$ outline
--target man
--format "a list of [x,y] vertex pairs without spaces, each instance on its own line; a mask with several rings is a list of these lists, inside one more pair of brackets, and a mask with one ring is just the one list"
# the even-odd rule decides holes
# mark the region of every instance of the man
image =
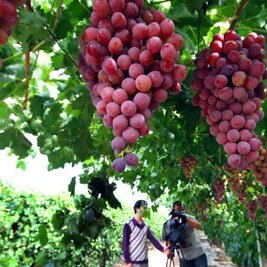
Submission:
[[134,206],[134,210],[135,216],[131,219],[124,225],[123,234],[123,240],[122,247],[124,258],[126,263],[126,267],[148,267],[148,250],[146,244],[147,239],[159,250],[167,255],[169,254],[169,250],[166,248],[165,250],[158,240],[154,237],[147,224],[142,220],[145,215],[147,204],[144,200],[138,200]]
[[[175,201],[171,212],[172,216],[170,220],[165,223],[165,227],[166,226],[172,225],[173,220],[180,220],[182,227],[178,228],[180,232],[177,236],[179,236],[179,248],[181,253],[179,253],[180,263],[180,267],[208,267],[207,257],[197,235],[196,236],[195,229],[201,229],[201,224],[192,216],[184,213],[184,207],[180,201]],[[171,245],[167,239],[166,241],[166,245]],[[163,238],[166,239],[167,238],[166,234],[163,234]]]

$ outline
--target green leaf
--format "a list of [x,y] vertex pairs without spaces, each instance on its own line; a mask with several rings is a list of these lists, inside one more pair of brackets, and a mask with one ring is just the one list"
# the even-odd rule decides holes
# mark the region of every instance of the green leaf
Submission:
[[56,258],[56,260],[63,261],[65,261],[67,259],[68,255],[66,251],[63,251],[63,252],[59,254]]
[[12,141],[12,137],[13,136],[9,135],[10,134],[6,131],[2,133],[0,133],[0,147],[1,149],[5,149],[6,147],[10,147],[9,146]]
[[210,136],[208,136],[203,140],[203,144],[206,152],[210,155],[214,155],[215,151],[219,150],[218,149],[218,145],[217,142],[216,142],[214,137]]
[[30,108],[33,116],[36,117],[40,117],[42,118],[44,114],[45,110],[48,106],[48,102],[51,106],[52,99],[53,100],[52,98],[47,96],[35,95],[29,99],[30,104]]
[[2,100],[9,96],[10,95],[11,95],[14,90],[14,86],[5,86],[1,88],[0,89],[0,100]]
[[70,4],[68,9],[72,15],[72,17],[73,17],[80,20],[89,16],[88,11],[84,8],[77,8],[77,5],[81,5],[81,7],[86,6],[87,6],[87,5],[86,1],[82,0],[78,2],[79,3],[75,2],[75,1]]
[[65,245],[67,245],[72,242],[71,235],[68,231],[65,231],[61,240],[61,242]]
[[72,177],[72,179],[69,185],[68,186],[68,191],[70,192],[71,196],[74,196],[75,194],[76,178],[76,177]]
[[8,106],[4,101],[0,101],[0,119],[8,119],[8,118],[10,115],[10,110]]
[[83,175],[81,175],[80,178],[80,183],[83,184],[88,184],[88,183],[90,180],[90,176],[87,174]]
[[98,225],[91,225],[89,228],[89,232],[91,237],[93,238],[97,236],[99,230],[97,226]]
[[13,128],[12,130],[11,128],[10,134],[12,134],[13,138],[11,146],[12,149],[15,154],[22,158],[28,156],[29,149],[30,149],[32,145],[30,141],[24,136],[22,132],[17,129]]
[[40,251],[42,252],[39,252],[36,258],[36,262],[35,263],[37,267],[41,267],[45,265],[47,261],[48,255],[44,252]]
[[18,168],[24,171],[26,171],[27,167],[26,162],[22,160],[18,160],[16,166],[16,168]]
[[64,212],[60,211],[55,211],[57,212],[53,214],[52,219],[51,221],[53,226],[57,231],[61,230],[64,225],[64,221],[65,217]]
[[20,13],[20,22],[16,28],[13,34],[17,40],[21,42],[23,46],[24,50],[27,50],[31,44],[36,44],[41,42],[42,41],[49,40],[49,42],[51,38],[48,32],[44,27],[45,19],[44,17],[40,16],[36,13],[21,10]]
[[59,23],[56,29],[56,32],[57,38],[61,39],[65,37],[68,33],[68,32],[72,30],[71,19],[71,15],[69,11],[65,9],[62,13],[60,19]]
[[254,191],[256,191],[254,187],[248,187],[247,190],[247,192],[254,193],[256,192]]
[[189,108],[188,108],[185,114],[186,118],[190,118],[190,120],[185,120],[185,126],[184,126],[187,133],[187,136],[191,136],[194,132],[199,122],[200,113],[199,112],[199,108],[193,107]]
[[10,258],[10,256],[7,260],[7,258],[2,259],[1,257],[0,260],[0,266],[16,267],[20,265],[19,264],[17,260],[15,259],[17,258]]
[[199,10],[202,6],[204,2],[204,0],[196,0],[192,1],[190,0],[186,0],[186,5],[189,11],[193,14],[195,10]]
[[47,230],[47,226],[43,225],[40,225],[38,229],[38,239],[41,245],[41,246],[45,246],[48,242]]
[[58,69],[62,68],[64,60],[64,55],[62,54],[56,54],[50,59],[52,60],[52,64],[54,68],[54,69]]
[[15,154],[22,158],[26,157],[27,156],[32,144],[30,142],[22,133],[21,131],[16,128],[12,127],[5,130],[4,132],[0,133],[0,148],[3,149],[7,147],[10,147]]

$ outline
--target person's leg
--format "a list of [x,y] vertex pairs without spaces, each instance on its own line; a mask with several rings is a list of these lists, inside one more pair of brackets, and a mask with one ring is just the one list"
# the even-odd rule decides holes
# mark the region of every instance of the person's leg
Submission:
[[179,258],[180,266],[181,267],[191,267],[189,261],[186,260],[182,258]]
[[193,260],[194,264],[193,266],[196,267],[208,267],[207,258],[206,254],[205,253],[203,254],[197,258]]

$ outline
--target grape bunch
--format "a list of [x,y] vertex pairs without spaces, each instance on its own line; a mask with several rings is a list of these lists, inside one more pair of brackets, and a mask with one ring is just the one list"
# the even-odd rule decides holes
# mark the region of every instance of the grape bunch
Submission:
[[193,172],[197,165],[197,159],[193,156],[188,155],[183,157],[182,157],[179,162],[182,167],[183,171],[184,174],[186,178],[188,178],[192,177]]
[[[16,7],[22,6],[23,2],[24,1],[18,0],[0,0],[0,45],[3,45],[7,43],[9,35],[10,35],[13,27],[17,25],[18,21],[18,17]],[[1,57],[0,60],[0,67],[1,69],[3,63]]]
[[214,192],[216,200],[219,202],[221,202],[222,201],[225,189],[225,185],[224,182],[220,176],[214,183],[212,187],[212,191]]
[[229,167],[230,168],[226,169],[227,180],[229,187],[232,192],[236,193],[240,202],[244,202],[246,199],[246,193],[248,185],[247,175],[247,171],[237,171],[236,169],[232,169]]
[[257,208],[258,208],[258,204],[257,200],[251,200],[247,202],[246,206],[248,211],[248,215],[250,220],[255,220]]
[[79,66],[83,79],[87,83],[93,104],[98,114],[103,120],[104,125],[112,129],[114,136],[112,147],[115,154],[122,155],[113,162],[113,168],[119,172],[123,171],[127,165],[133,166],[138,164],[138,157],[133,153],[129,153],[124,157],[124,150],[136,142],[140,136],[145,136],[150,132],[147,122],[159,105],[167,99],[168,93],[177,94],[181,91],[181,82],[186,78],[187,70],[184,65],[176,64],[183,44],[182,36],[174,32],[175,26],[172,20],[166,18],[163,12],[150,8],[144,9],[144,0],[94,0],[93,5],[93,11],[91,15],[91,23],[85,30],[80,39],[80,49]]
[[231,167],[227,164],[225,164],[222,166],[222,170],[226,173],[227,176],[232,176],[240,174],[238,173],[243,174],[241,173],[245,172],[247,171],[240,170],[235,168],[235,169]]
[[229,155],[228,160],[228,164],[233,168],[248,169],[249,163],[254,162],[258,159],[261,142],[255,135],[254,130],[258,121],[262,119],[264,114],[261,108],[261,103],[265,96],[265,86],[261,79],[266,79],[267,75],[264,59],[265,52],[264,47],[265,40],[264,36],[251,33],[242,40],[240,36],[232,30],[228,30],[224,35],[220,34],[215,35],[209,47],[201,51],[195,61],[196,69],[193,74],[194,79],[191,84],[192,89],[197,93],[192,100],[192,104],[201,108],[201,113],[210,127],[210,131],[211,135],[215,136],[218,143],[223,146],[225,152]]
[[259,206],[263,211],[264,209],[265,215],[264,217],[267,219],[267,196],[261,195],[259,196],[258,197],[258,202]]
[[260,147],[259,151],[259,155],[258,159],[254,162],[250,164],[250,168],[252,172],[256,178],[256,180],[260,182],[262,185],[266,187],[267,185],[267,150],[262,147]]

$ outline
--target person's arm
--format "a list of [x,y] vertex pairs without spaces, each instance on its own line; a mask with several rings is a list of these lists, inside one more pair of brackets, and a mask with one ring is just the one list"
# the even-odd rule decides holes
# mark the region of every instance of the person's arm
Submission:
[[130,264],[131,262],[129,251],[129,240],[130,238],[131,230],[128,224],[126,223],[124,226],[123,231],[123,235],[122,248],[123,254],[126,264]]
[[186,220],[187,222],[191,227],[196,229],[199,230],[201,229],[201,225],[197,220],[190,216],[186,216]]
[[149,240],[154,246],[154,247],[162,252],[164,252],[164,248],[160,243],[154,236],[148,227],[147,237]]

